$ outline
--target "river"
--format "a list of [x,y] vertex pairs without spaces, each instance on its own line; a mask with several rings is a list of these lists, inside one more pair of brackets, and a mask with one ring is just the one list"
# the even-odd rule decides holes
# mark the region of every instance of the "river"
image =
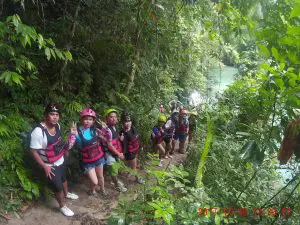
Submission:
[[234,82],[235,78],[235,76],[238,72],[237,68],[225,65],[224,65],[220,67],[222,68],[214,68],[209,72],[209,76],[211,81],[210,83],[211,87],[211,91],[209,94],[210,96],[214,96],[217,92],[221,93],[230,85]]

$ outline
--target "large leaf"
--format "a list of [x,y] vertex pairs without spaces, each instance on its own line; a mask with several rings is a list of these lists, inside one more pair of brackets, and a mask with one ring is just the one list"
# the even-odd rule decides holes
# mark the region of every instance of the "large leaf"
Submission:
[[266,46],[261,44],[256,45],[258,46],[262,55],[268,57],[270,56],[270,52]]
[[300,16],[300,4],[296,5],[295,6],[292,10],[290,14],[290,18],[291,18],[295,17]]
[[256,167],[260,166],[264,159],[264,152],[261,150],[260,149],[257,143],[253,140],[246,142],[244,146],[242,147],[240,155],[241,159],[246,160],[244,161],[252,162],[255,167]]

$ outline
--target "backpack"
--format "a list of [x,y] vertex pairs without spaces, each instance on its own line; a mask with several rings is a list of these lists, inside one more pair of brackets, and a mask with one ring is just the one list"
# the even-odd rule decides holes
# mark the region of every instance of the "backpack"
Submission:
[[46,128],[41,125],[40,123],[36,123],[32,128],[30,131],[23,133],[23,146],[24,146],[26,150],[30,150],[31,135],[33,131],[36,127],[40,127],[42,129],[43,139],[44,137]]

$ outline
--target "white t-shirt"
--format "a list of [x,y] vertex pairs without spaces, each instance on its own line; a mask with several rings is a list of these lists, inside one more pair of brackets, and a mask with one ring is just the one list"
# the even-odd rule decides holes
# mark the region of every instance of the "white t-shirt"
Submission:
[[165,124],[165,128],[168,129],[172,126],[172,121],[170,118]]
[[[44,131],[44,136],[42,130],[40,127],[36,127],[32,132],[31,135],[30,148],[34,150],[36,150],[43,154],[44,155],[39,154],[39,155],[43,161],[47,160],[43,158],[45,153],[44,154],[44,149],[48,148],[47,147],[47,136],[45,132]],[[64,157],[62,157],[55,162],[51,164],[47,163],[45,164],[50,165],[58,166],[64,163]],[[45,127],[45,124],[43,123],[39,123],[44,127]],[[51,135],[50,133],[49,135]],[[60,126],[59,127],[60,129]]]

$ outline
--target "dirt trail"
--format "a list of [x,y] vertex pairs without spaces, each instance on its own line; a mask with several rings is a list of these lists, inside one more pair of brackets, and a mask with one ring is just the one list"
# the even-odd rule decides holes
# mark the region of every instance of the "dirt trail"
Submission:
[[[86,176],[82,176],[71,191],[79,195],[79,200],[67,200],[67,204],[75,213],[74,217],[68,218],[62,215],[58,210],[57,202],[53,198],[49,200],[45,201],[40,200],[32,204],[24,210],[22,214],[13,214],[6,216],[10,218],[5,224],[12,225],[98,225],[107,224],[106,221],[113,209],[117,206],[119,197],[123,195],[129,196],[134,194],[134,192],[138,184],[131,179],[131,180],[125,177],[120,176],[120,178],[125,184],[128,189],[128,192],[120,194],[111,188],[110,183],[105,177],[106,185],[105,183],[106,189],[110,196],[110,200],[103,200],[99,198],[90,196],[87,193],[89,184]],[[169,163],[176,164],[182,163],[186,155],[178,154],[178,153],[174,155],[173,159],[165,159],[163,163],[165,168]]]

